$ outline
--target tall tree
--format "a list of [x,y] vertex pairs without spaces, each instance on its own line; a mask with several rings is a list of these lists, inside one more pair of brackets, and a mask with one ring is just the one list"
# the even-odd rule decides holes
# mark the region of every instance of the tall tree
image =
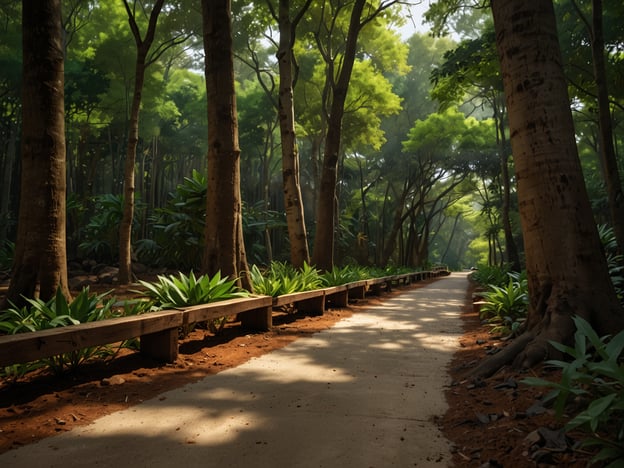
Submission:
[[148,62],[148,54],[154,40],[158,18],[165,0],[156,0],[149,17],[148,27],[144,37],[142,37],[137,22],[135,9],[130,7],[128,0],[124,0],[124,4],[137,49],[135,67],[134,88],[129,120],[129,129],[124,174],[124,204],[123,215],[119,229],[119,275],[118,280],[121,285],[129,283],[131,275],[131,249],[132,227],[134,212],[135,171],[136,151],[139,136],[139,116],[145,72]]
[[21,147],[21,185],[17,240],[11,282],[5,299],[17,305],[24,302],[24,297],[38,297],[47,300],[54,296],[59,288],[65,297],[70,298],[67,279],[65,198],[66,192],[64,114],[64,60],[61,19],[61,0],[22,0],[22,45],[23,49],[22,96],[23,121]]
[[609,208],[612,224],[620,253],[624,253],[624,194],[618,168],[613,136],[613,126],[611,115],[605,58],[605,45],[603,25],[603,9],[602,0],[592,0],[592,12],[590,32],[593,67],[597,91],[597,101],[600,138],[599,152],[609,203]]
[[[323,49],[319,40],[316,40],[327,65],[327,79],[330,84],[331,102],[329,106],[326,134],[315,219],[316,230],[312,261],[315,266],[322,270],[332,270],[334,261],[334,242],[335,220],[337,209],[336,184],[341,147],[342,125],[349,84],[356,57],[358,37],[363,27],[397,2],[393,1],[383,1],[377,6],[369,5],[365,14],[364,11],[367,4],[366,0],[355,0],[351,8],[344,49],[339,62],[332,49]],[[335,17],[331,23],[337,23]]]
[[280,34],[279,47],[277,52],[280,80],[279,84],[278,115],[280,128],[282,155],[282,165],[284,200],[290,245],[290,251],[291,263],[296,267],[301,267],[310,261],[300,181],[299,154],[296,137],[294,103],[295,65],[293,48],[295,43],[297,25],[311,4],[311,0],[307,0],[292,20],[290,16],[290,0],[279,0],[279,6],[277,16]]
[[7,239],[13,239],[15,226],[15,204],[17,197],[15,193],[19,152],[18,148],[21,119],[21,72],[22,66],[19,28],[20,28],[21,6],[19,2],[0,5],[0,14],[4,17],[3,26],[0,30],[0,42],[4,47],[0,48],[0,60],[2,71],[0,79],[0,125],[0,175],[0,246]]
[[[132,228],[134,213],[136,151],[139,138],[139,115],[141,107],[146,68],[158,60],[161,55],[170,48],[187,40],[190,35],[182,30],[174,33],[151,50],[154,43],[159,17],[165,0],[155,0],[149,15],[146,31],[143,37],[139,25],[136,0],[131,8],[128,0],[124,0],[124,4],[130,26],[137,50],[135,65],[134,86],[129,119],[128,137],[124,170],[124,194],[123,201],[124,205],[123,214],[119,230],[119,284],[126,284],[130,281],[131,271],[131,254]],[[169,10],[168,15],[174,14]],[[139,8],[143,11],[144,5]]]
[[546,358],[555,351],[548,344],[549,340],[570,344],[576,331],[571,316],[578,315],[589,321],[600,335],[611,334],[624,328],[624,314],[612,286],[585,187],[577,150],[552,1],[493,0],[491,4],[494,18],[498,53],[500,58],[509,117],[511,141],[518,183],[519,206],[524,238],[530,301],[525,333],[513,344],[475,370],[475,374],[487,375],[503,362],[515,358],[515,365],[528,367]]
[[613,226],[620,252],[624,250],[624,197],[617,156],[617,127],[622,118],[617,114],[622,111],[621,60],[620,48],[623,38],[621,24],[624,13],[621,4],[599,0],[580,1],[575,0],[570,2],[559,2],[555,5],[557,17],[561,18],[562,26],[560,34],[566,74],[574,100],[578,100],[584,104],[573,108],[577,111],[577,132],[582,135],[582,126],[578,124],[578,120],[588,120],[593,123],[590,139],[601,166],[602,190],[606,197],[602,212],[595,213]]
[[212,275],[219,271],[225,276],[239,280],[241,286],[251,290],[242,226],[242,207],[240,191],[240,158],[233,58],[231,14],[231,0],[202,0],[202,21],[205,57],[205,69],[208,115],[208,179],[206,221],[206,243],[203,261],[205,272]]

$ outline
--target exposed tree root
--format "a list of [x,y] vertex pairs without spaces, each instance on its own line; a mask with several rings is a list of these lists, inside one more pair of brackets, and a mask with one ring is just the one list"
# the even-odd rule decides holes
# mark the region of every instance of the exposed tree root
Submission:
[[491,356],[484,360],[475,368],[470,371],[468,375],[469,378],[475,380],[486,378],[492,375],[504,366],[513,362],[526,347],[531,342],[535,339],[534,334],[527,332],[518,337],[500,352]]
[[542,288],[542,294],[529,315],[529,329],[498,353],[487,358],[465,376],[471,379],[481,379],[490,377],[502,367],[511,364],[514,368],[523,369],[532,367],[548,359],[560,359],[564,357],[549,342],[555,342],[572,345],[576,331],[572,317],[580,316],[588,320],[600,335],[622,329],[622,312],[618,305],[610,303],[608,297],[592,295],[590,291],[570,287],[563,282],[555,286]]

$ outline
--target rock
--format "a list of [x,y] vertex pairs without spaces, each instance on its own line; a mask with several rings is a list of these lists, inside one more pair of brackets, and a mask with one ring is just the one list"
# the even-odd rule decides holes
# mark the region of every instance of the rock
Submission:
[[515,389],[519,386],[518,385],[514,378],[511,378],[507,379],[503,382],[499,384],[494,386],[493,388],[498,390],[499,389]]
[[538,431],[534,430],[525,437],[524,442],[525,446],[529,447],[539,443],[542,439]]
[[548,411],[547,410],[543,405],[542,401],[538,401],[535,403],[530,407],[526,410],[526,415],[529,417],[536,416],[544,413]]
[[121,385],[125,383],[126,382],[124,378],[120,376],[113,376],[111,377],[102,379],[101,384],[103,386]]
[[68,280],[70,290],[82,290],[82,289],[98,282],[98,277],[94,275],[79,275],[74,277],[70,277]]
[[98,275],[106,273],[109,273],[113,271],[118,271],[118,268],[104,264],[99,264],[95,266],[94,266],[92,270],[93,273]]
[[118,273],[118,268],[114,267],[109,267],[107,266],[101,270],[98,274],[98,279],[100,283],[111,284],[117,281]]

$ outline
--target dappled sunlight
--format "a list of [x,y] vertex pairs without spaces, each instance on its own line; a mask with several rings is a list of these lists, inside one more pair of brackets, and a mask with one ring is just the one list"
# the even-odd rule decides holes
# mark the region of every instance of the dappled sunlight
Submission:
[[395,350],[399,350],[404,348],[404,344],[403,344],[396,342],[388,342],[386,343],[372,344],[368,347],[379,349]]
[[268,359],[260,363],[261,369],[259,369],[257,359],[249,362],[249,366],[242,372],[243,377],[255,378],[265,382],[278,382],[284,384],[299,382],[346,382],[352,380],[351,376],[335,366],[331,366],[317,362],[311,354],[305,354],[285,352],[288,356],[286,361],[279,359],[272,360]]
[[439,280],[435,289],[423,288],[408,290],[386,302],[357,312],[329,329],[299,340],[240,365],[99,420],[95,423],[7,454],[20,456],[18,464],[6,457],[6,466],[39,466],[51,449],[55,459],[48,466],[69,468],[76,465],[75,460],[96,460],[101,466],[123,466],[135,451],[141,455],[141,466],[168,467],[172,459],[186,466],[302,466],[397,466],[397,459],[411,467],[424,459],[416,455],[435,440],[443,442],[431,420],[445,411],[446,403],[442,395],[447,381],[446,367],[456,349],[462,332],[459,316],[465,290],[455,297],[442,287],[448,280]]

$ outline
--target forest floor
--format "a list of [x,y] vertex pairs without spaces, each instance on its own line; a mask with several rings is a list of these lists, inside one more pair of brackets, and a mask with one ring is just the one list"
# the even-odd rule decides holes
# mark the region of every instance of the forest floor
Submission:
[[[218,337],[203,329],[193,331],[181,344],[179,357],[175,363],[164,366],[127,349],[120,349],[114,359],[86,364],[79,368],[77,372],[59,377],[37,370],[14,383],[0,380],[0,453],[90,423],[100,417],[136,404],[228,368],[237,366],[253,358],[330,327],[340,320],[381,301],[390,295],[402,294],[400,288],[379,298],[368,298],[346,308],[330,309],[322,316],[302,316],[298,314],[279,314],[274,317],[274,328],[269,332],[249,334],[235,323],[228,324]],[[436,421],[442,432],[453,444],[453,464],[460,467],[538,467],[556,466],[579,467],[587,465],[590,454],[572,449],[576,441],[562,435],[559,431],[563,424],[551,411],[539,404],[545,390],[524,385],[521,380],[529,374],[556,381],[558,375],[541,368],[520,372],[505,368],[487,380],[476,382],[463,378],[477,363],[505,345],[504,341],[492,336],[473,311],[471,301],[472,291],[468,291],[463,316],[464,333],[448,370],[451,383],[445,392],[449,410]],[[127,289],[117,289],[114,294],[119,298],[129,293]],[[435,279],[409,286],[417,289]]]

